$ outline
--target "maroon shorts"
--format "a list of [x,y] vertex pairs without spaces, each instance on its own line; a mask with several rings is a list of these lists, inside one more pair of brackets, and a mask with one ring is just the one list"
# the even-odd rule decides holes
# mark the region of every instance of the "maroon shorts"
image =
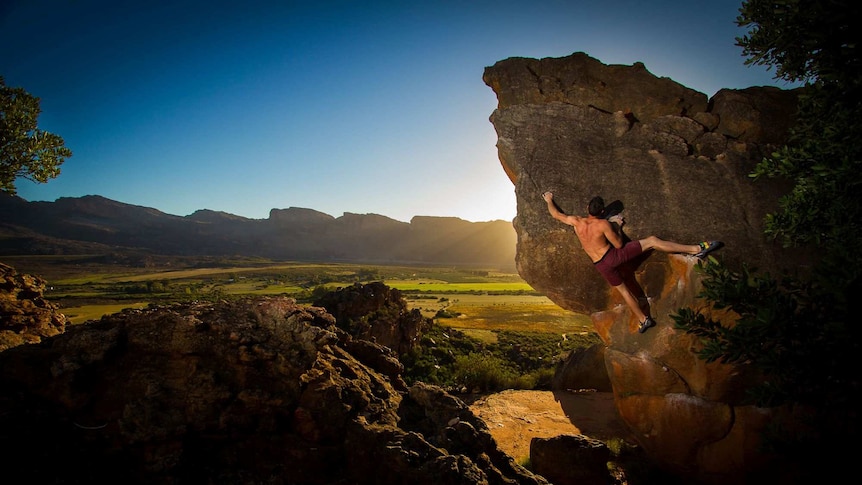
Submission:
[[629,242],[619,249],[612,246],[603,256],[600,260],[594,263],[597,270],[601,273],[611,286],[617,286],[623,283],[624,280],[619,267],[637,257],[643,252],[640,242],[636,240]]

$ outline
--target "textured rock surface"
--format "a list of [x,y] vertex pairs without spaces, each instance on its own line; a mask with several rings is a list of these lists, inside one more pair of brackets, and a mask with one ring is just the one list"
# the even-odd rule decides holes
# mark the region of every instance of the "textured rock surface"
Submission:
[[423,317],[418,309],[409,310],[399,290],[391,288],[380,281],[366,284],[357,283],[330,293],[314,301],[314,305],[324,308],[335,317],[337,326],[358,339],[369,340],[392,349],[400,356],[415,346],[423,333],[430,329],[432,323],[430,319]]
[[[514,223],[518,236],[516,263],[522,278],[564,308],[590,314],[605,345],[605,364],[620,415],[645,450],[672,471],[699,481],[720,483],[746,481],[765,474],[774,479],[794,469],[761,452],[762,432],[783,410],[756,409],[745,401],[745,388],[759,378],[745,368],[703,362],[692,352],[700,345],[695,338],[675,330],[670,315],[683,306],[711,311],[696,296],[701,286],[693,258],[678,255],[650,254],[635,273],[659,325],[642,335],[624,303],[595,270],[570,229],[550,216],[540,194],[551,189],[564,212],[585,215],[587,202],[593,195],[624,201],[627,233],[633,240],[651,235],[684,243],[720,238],[728,245],[716,256],[732,267],[745,263],[768,270],[804,263],[801,255],[785,253],[763,238],[763,216],[777,204],[778,182],[752,182],[748,175],[756,162],[785,136],[796,107],[796,93],[770,88],[719,91],[711,100],[668,79],[653,76],[642,66],[607,66],[581,53],[558,59],[507,59],[485,69],[484,81],[496,92],[500,104],[490,118],[497,132],[499,160],[515,186],[518,209]],[[576,369],[579,363],[571,361],[560,368]]]
[[587,348],[571,352],[566,358],[558,363],[551,385],[553,390],[557,391],[580,390],[593,390],[601,392],[610,392],[612,387],[605,368],[605,358],[606,348],[604,344],[597,344]]
[[610,451],[604,442],[581,435],[562,435],[552,438],[534,438],[531,442],[531,463],[534,470],[545,477],[555,485],[605,485],[609,483],[607,463],[611,458]]
[[407,389],[392,378],[391,349],[364,340],[362,361],[345,350],[359,342],[337,328],[333,317],[321,308],[299,306],[287,298],[262,298],[212,304],[188,304],[124,312],[69,329],[38,344],[20,345],[0,353],[0,440],[13,446],[5,448],[3,461],[24,472],[32,483],[198,483],[409,484],[438,483],[539,484],[548,482],[520,467],[498,449],[486,426],[459,400],[434,387],[417,385]]
[[753,406],[745,391],[761,378],[747,367],[703,362],[692,352],[701,347],[697,338],[675,329],[669,315],[683,307],[698,308],[717,319],[731,320],[730,316],[707,308],[704,302],[695,297],[702,284],[691,259],[672,255],[668,265],[649,264],[641,275],[642,280],[666,281],[662,288],[651,287],[646,292],[652,296],[652,314],[658,316],[659,325],[640,335],[626,306],[618,301],[609,311],[593,313],[592,320],[607,346],[605,364],[612,386],[617,409],[638,442],[648,454],[674,473],[705,483],[756,483],[767,478],[791,484],[796,465],[764,451],[765,438],[769,425],[793,430],[799,422],[784,409],[766,409]]
[[589,198],[599,194],[608,202],[618,199],[624,203],[628,234],[635,239],[652,235],[685,243],[719,238],[728,244],[721,256],[731,265],[744,261],[763,269],[799,263],[763,237],[763,218],[777,203],[778,182],[767,181],[752,182],[748,175],[756,162],[785,134],[795,111],[796,93],[772,88],[752,88],[738,91],[722,90],[708,102],[706,96],[667,79],[653,76],[642,66],[607,66],[581,52],[568,57],[542,60],[518,58],[503,60],[485,70],[484,81],[498,94],[498,107],[490,117],[498,135],[497,147],[502,166],[516,187],[517,215],[514,221],[517,237],[516,265],[523,279],[563,307],[587,313],[608,308],[607,286],[586,257],[570,228],[550,217],[540,194],[551,189],[559,206],[567,213],[585,214]]
[[58,312],[56,306],[46,300],[43,296],[46,286],[46,281],[38,276],[18,273],[15,269],[0,262],[0,351],[27,343],[37,343],[43,338],[60,334],[65,330],[66,316]]

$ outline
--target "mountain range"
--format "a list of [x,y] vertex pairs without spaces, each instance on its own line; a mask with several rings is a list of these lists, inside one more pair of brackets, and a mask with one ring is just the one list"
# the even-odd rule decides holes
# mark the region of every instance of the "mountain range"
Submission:
[[320,261],[368,263],[433,264],[477,266],[513,271],[517,235],[510,221],[471,222],[453,217],[416,216],[408,223],[375,214],[344,213],[340,218],[306,208],[271,209],[268,219],[251,219],[227,213],[204,209],[187,216],[170,215],[153,208],[127,204],[96,195],[60,198],[53,202],[30,202],[16,196],[0,193],[0,255],[25,255],[119,253],[142,255],[258,257],[277,260]]

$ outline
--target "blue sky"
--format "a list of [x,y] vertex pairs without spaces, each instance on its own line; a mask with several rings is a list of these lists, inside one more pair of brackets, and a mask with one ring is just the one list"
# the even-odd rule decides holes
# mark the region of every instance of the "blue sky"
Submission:
[[670,78],[710,96],[720,89],[767,85],[787,86],[762,67],[747,67],[734,39],[743,33],[734,23],[742,0],[636,1],[483,1],[206,1],[4,0],[0,6],[0,73],[8,86],[21,87],[41,99],[40,128],[61,135],[74,154],[62,166],[60,176],[42,185],[19,179],[18,195],[29,201],[96,195],[181,216],[205,208],[262,220],[274,208],[305,207],[339,217],[345,212],[381,214],[407,223],[414,216],[452,216],[471,221],[512,220],[516,210],[514,189],[500,166],[495,146],[496,134],[488,119],[496,106],[496,95],[481,81],[484,68],[508,57],[563,57],[581,51],[609,65],[642,62],[653,75]]

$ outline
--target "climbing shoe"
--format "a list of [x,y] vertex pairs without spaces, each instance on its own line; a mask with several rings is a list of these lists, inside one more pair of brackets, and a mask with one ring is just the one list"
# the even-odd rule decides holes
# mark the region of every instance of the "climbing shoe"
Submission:
[[639,324],[638,328],[638,332],[640,333],[644,333],[647,329],[656,325],[655,321],[651,316],[647,316],[644,321]]
[[699,243],[700,251],[693,256],[699,259],[703,259],[710,253],[723,247],[724,243],[720,241],[706,241]]

